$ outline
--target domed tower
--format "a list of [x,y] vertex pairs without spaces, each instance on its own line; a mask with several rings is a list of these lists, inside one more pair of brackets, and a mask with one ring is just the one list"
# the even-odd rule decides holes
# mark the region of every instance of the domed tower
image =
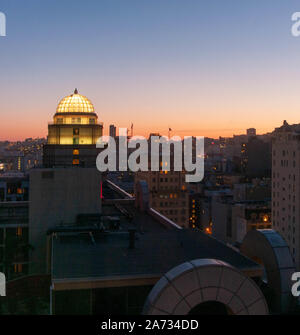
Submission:
[[96,150],[96,143],[98,138],[102,136],[103,125],[98,122],[98,117],[90,100],[84,96],[78,93],[76,88],[74,93],[62,99],[59,103],[53,118],[53,123],[48,124],[48,138],[47,145],[44,146],[44,157],[43,159],[45,167],[79,165],[88,167],[95,166],[97,153]]

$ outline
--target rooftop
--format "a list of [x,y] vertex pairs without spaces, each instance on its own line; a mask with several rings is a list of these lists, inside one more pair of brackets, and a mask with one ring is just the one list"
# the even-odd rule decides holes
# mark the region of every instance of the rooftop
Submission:
[[[165,273],[172,268],[186,261],[201,258],[210,258],[222,260],[238,268],[251,276],[260,276],[262,270],[260,266],[231,248],[211,237],[195,230],[177,229],[176,225],[166,220],[162,223],[164,217],[154,216],[152,209],[146,213],[135,210],[133,199],[127,199],[124,206],[124,199],[118,203],[118,196],[112,190],[103,192],[107,197],[109,193],[115,201],[103,206],[103,218],[118,218],[120,224],[118,230],[105,230],[95,227],[88,227],[84,230],[57,231],[52,237],[52,279],[55,289],[61,285],[72,285],[85,282],[91,287],[91,282],[106,282],[105,287],[109,287],[113,282],[130,278],[134,280],[138,278],[153,278],[154,283]],[[129,230],[133,228],[136,230],[134,248],[130,248],[130,235]]]
[[249,274],[253,274],[260,269],[259,265],[218,241],[202,233],[198,232],[185,230],[161,231],[154,232],[146,230],[145,232],[136,234],[135,249],[129,249],[129,235],[127,232],[109,233],[97,233],[93,235],[93,239],[88,233],[64,234],[58,234],[57,237],[53,237],[53,267],[52,278],[55,282],[57,280],[80,279],[102,279],[116,277],[133,277],[142,275],[151,277],[155,276],[159,278],[172,268],[186,261],[201,258],[210,258],[222,260],[232,265]]

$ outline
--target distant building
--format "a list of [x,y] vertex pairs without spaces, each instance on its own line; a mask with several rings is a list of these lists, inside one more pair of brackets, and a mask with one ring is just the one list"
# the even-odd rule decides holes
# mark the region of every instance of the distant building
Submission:
[[202,208],[202,195],[203,194],[199,193],[190,192],[189,195],[189,227],[192,228],[197,228],[203,231],[202,222],[201,224]]
[[222,195],[213,198],[211,208],[212,232],[213,236],[222,241],[233,245],[241,243],[248,231],[255,229],[269,229],[272,227],[271,208],[271,189],[270,184],[266,183],[264,184],[254,180],[254,184],[237,184],[233,185],[232,195]]
[[271,200],[271,179],[266,179],[268,180],[261,181],[257,179],[253,179],[252,183],[242,183],[233,185],[233,200],[237,202],[242,201],[260,201]]
[[43,146],[46,142],[46,140],[42,138],[38,138],[34,139],[29,138],[24,141],[12,142],[0,142],[0,172],[14,171],[23,172],[42,165],[42,150]]
[[200,201],[201,205],[200,214],[200,226],[202,231],[211,235],[213,231],[213,209],[212,205],[217,199],[225,197],[231,197],[232,195],[232,190],[229,188],[223,187],[225,188],[221,188],[210,190],[205,190],[202,196]]
[[247,130],[247,136],[249,137],[256,136],[256,129],[254,128],[250,128],[248,129]]
[[29,266],[29,205],[28,201],[8,201],[4,202],[0,202],[0,272],[4,272],[8,280],[13,279],[19,276],[23,276],[28,274]]
[[114,125],[110,125],[109,128],[109,136],[113,138],[116,138],[116,127]]
[[228,197],[215,199],[212,204],[212,235],[219,240],[233,245],[237,245],[241,243],[248,232],[254,229],[269,229],[272,227],[271,218],[271,207],[269,202],[263,201],[235,202]]
[[147,171],[146,172],[140,171],[135,173],[135,189],[138,182],[142,180],[147,182],[149,190],[149,202],[150,206],[164,215],[177,224],[183,227],[189,227],[189,194],[187,190],[187,185],[185,181],[185,172],[169,171]]
[[18,151],[14,150],[15,151],[7,151],[3,154],[1,155],[0,159],[1,167],[0,165],[0,170],[7,171],[15,171],[24,172],[25,170],[24,158],[24,154]]
[[266,142],[256,137],[250,137],[247,143],[242,144],[241,154],[241,159],[242,171],[247,177],[254,178],[271,177],[271,141]]
[[28,201],[28,193],[29,183],[28,176],[26,176],[22,173],[11,172],[7,172],[0,176],[0,202]]

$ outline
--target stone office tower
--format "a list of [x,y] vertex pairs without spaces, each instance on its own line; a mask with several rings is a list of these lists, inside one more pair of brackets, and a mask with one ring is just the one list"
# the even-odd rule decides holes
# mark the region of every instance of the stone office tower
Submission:
[[297,269],[300,269],[300,184],[300,124],[290,125],[284,120],[284,124],[273,132],[272,147],[272,211],[273,229],[279,232],[284,238],[288,245]]

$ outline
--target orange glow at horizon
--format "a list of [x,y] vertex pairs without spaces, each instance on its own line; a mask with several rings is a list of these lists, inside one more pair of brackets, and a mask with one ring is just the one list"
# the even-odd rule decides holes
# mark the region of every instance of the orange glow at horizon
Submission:
[[[162,136],[168,136],[168,128],[171,127],[172,131],[170,132],[170,136],[178,136],[182,137],[187,136],[203,136],[216,139],[220,137],[231,137],[234,135],[239,135],[246,134],[246,129],[254,127],[257,131],[257,134],[265,134],[273,131],[275,127],[279,127],[282,123],[282,119],[280,122],[271,124],[261,128],[257,128],[251,124],[232,129],[234,128],[221,128],[217,127],[214,129],[210,126],[205,129],[203,124],[201,127],[193,129],[186,127],[188,129],[177,129],[177,127],[172,126],[171,122],[165,125],[160,125],[160,128],[155,125],[147,127],[134,124],[134,136],[141,136],[148,138],[150,133],[158,133]],[[48,131],[47,127],[49,122],[46,118],[45,123],[41,120],[36,120],[32,122],[24,122],[20,123],[13,120],[7,120],[4,127],[3,122],[0,126],[0,141],[8,140],[11,141],[16,141],[23,140],[27,138],[46,138]],[[100,118],[99,122],[104,122],[104,135],[109,135],[109,125],[114,124],[117,128],[117,135],[119,128],[128,128],[128,132],[130,135],[130,123],[119,124],[115,122],[106,121]],[[293,123],[288,120],[289,123]]]
[[[223,91],[218,100],[211,98],[212,94],[207,92],[207,96],[197,96],[197,92],[183,92],[176,97],[176,90],[169,92],[164,96],[155,89],[155,93],[146,95],[139,92],[121,92],[119,100],[115,98],[113,92],[109,91],[101,92],[86,87],[78,91],[84,95],[93,103],[99,122],[104,122],[104,136],[109,133],[109,125],[113,124],[118,128],[128,128],[130,133],[131,122],[134,126],[134,135],[148,137],[150,133],[158,133],[167,137],[169,128],[171,128],[171,136],[202,136],[216,138],[244,134],[248,128],[256,128],[258,134],[272,132],[275,127],[279,127],[285,119],[291,124],[299,122],[300,101],[296,87],[293,92],[289,92],[290,96],[277,95],[277,100],[274,100],[271,90],[263,96],[242,92],[235,92],[237,98],[233,101],[228,97],[234,95],[230,88],[227,96]],[[16,94],[11,92],[2,102],[1,110],[6,112],[1,116],[0,131],[0,141],[9,140],[14,141],[29,138],[46,137],[48,132],[47,128],[48,122],[52,122],[59,100],[72,93],[73,88],[68,90],[57,88],[55,92],[44,92],[38,96],[33,92],[29,90]]]
[[64,1],[32,1],[19,1],[19,5],[3,4],[1,10],[11,17],[8,37],[1,39],[0,121],[0,139],[13,141],[48,136],[47,122],[51,122],[61,99],[73,93],[75,88],[90,100],[98,116],[98,121],[103,123],[104,136],[109,133],[109,125],[113,124],[118,128],[130,128],[134,123],[134,135],[148,137],[151,132],[166,136],[170,127],[172,136],[202,136],[216,138],[244,134],[248,128],[255,128],[258,135],[271,132],[285,120],[290,124],[300,123],[300,69],[299,65],[300,43],[290,32],[291,5],[286,1],[273,1],[272,6],[267,1],[253,2],[232,1],[232,6],[218,0],[220,10],[216,11],[216,2],[204,1],[190,1],[188,5],[181,1],[156,1],[155,5],[150,1],[135,1],[129,5],[124,1],[90,1],[86,4],[74,0],[71,7]]
[[[47,122],[43,125],[37,123],[35,128],[31,123],[27,129],[25,124],[18,124],[11,122],[13,123],[7,123],[9,129],[4,129],[0,126],[1,133],[0,134],[0,141],[22,141],[28,138],[46,138],[48,133],[47,126]],[[185,136],[202,136],[217,139],[220,137],[232,137],[235,135],[239,135],[246,134],[246,129],[251,127],[250,125],[249,127],[237,129],[236,130],[232,129],[221,129],[220,131],[211,129],[204,130],[206,129],[192,130],[177,130],[172,128],[170,135],[171,137],[175,136],[179,136],[183,138]],[[137,126],[134,130],[134,136],[140,136],[148,138],[150,133],[158,133],[162,136],[168,136],[168,126],[159,128],[150,129],[152,128],[147,129],[143,127],[138,128]],[[275,127],[279,127],[282,123],[274,125],[268,128],[256,128],[258,136],[259,135],[265,134],[273,131]],[[109,127],[110,123],[104,123],[104,135],[109,135]],[[120,125],[120,127],[115,123],[114,124],[117,128],[117,135],[118,133],[118,128],[122,128],[126,128],[127,125]]]

